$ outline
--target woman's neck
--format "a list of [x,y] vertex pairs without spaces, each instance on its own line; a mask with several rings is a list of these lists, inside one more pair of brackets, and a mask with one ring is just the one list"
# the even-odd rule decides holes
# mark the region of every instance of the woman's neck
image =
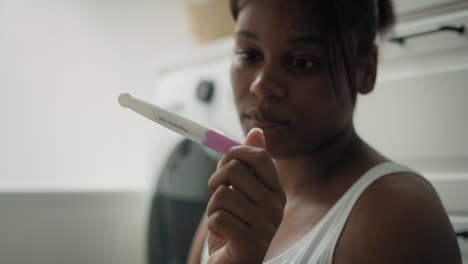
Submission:
[[305,155],[284,159],[275,160],[277,167],[281,183],[289,201],[298,198],[303,199],[305,193],[308,198],[311,195],[316,198],[324,198],[328,196],[333,196],[336,191],[338,182],[343,182],[343,179],[338,179],[341,174],[345,171],[352,175],[353,166],[356,165],[358,160],[362,159],[365,154],[368,147],[358,136],[354,131],[354,127],[351,125],[332,140],[311,153]]

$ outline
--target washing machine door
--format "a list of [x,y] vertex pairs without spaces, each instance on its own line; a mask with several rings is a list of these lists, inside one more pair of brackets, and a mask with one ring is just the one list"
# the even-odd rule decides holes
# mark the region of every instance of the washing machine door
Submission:
[[172,264],[185,263],[192,239],[210,196],[207,186],[208,180],[215,170],[217,163],[221,156],[204,148],[200,145],[188,140],[182,140],[175,148],[169,156],[158,177],[156,190],[152,199],[148,233],[148,263],[168,263]]

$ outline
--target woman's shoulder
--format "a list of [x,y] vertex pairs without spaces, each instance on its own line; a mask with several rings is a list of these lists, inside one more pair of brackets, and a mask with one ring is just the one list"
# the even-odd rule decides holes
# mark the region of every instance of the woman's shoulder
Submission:
[[[393,172],[378,179],[369,186],[361,195],[359,204],[362,206],[369,206],[378,205],[374,202],[380,201],[386,203],[390,206],[395,206],[400,207],[400,205],[408,204],[408,202],[421,203],[429,202],[429,204],[433,204],[435,202],[440,200],[435,190],[432,186],[429,181],[419,174],[415,172],[407,171],[409,172]],[[392,197],[395,199],[388,199]]]
[[351,259],[361,263],[391,263],[460,263],[456,261],[451,262],[446,260],[456,260],[458,248],[455,237],[446,212],[434,188],[422,176],[408,172],[403,172],[381,177],[373,183],[362,193],[350,214],[336,248],[335,263],[355,263]]

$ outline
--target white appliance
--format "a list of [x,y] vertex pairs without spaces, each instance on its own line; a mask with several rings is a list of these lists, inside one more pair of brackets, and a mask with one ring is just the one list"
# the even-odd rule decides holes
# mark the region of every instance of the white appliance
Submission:
[[[210,128],[218,130],[241,143],[243,137],[232,97],[229,77],[230,55],[232,43],[229,38],[196,50],[191,50],[175,54],[169,54],[157,63],[155,96],[152,102],[164,108],[196,121]],[[159,136],[160,149],[170,149],[183,138],[168,130],[161,128]]]
[[[208,179],[214,171],[220,155],[195,143],[189,141],[169,130],[161,128],[158,135],[157,152],[155,156],[156,168],[155,191],[153,196],[149,221],[147,254],[149,263],[186,263],[185,259],[194,231],[205,208],[210,194],[207,188]],[[187,54],[168,55],[168,59],[158,66],[157,81],[155,96],[152,102],[164,108],[196,121],[212,129],[217,130],[241,143],[243,138],[231,94],[230,82],[228,76],[230,62],[229,49],[231,45],[230,40],[225,40],[195,52],[190,50]]]

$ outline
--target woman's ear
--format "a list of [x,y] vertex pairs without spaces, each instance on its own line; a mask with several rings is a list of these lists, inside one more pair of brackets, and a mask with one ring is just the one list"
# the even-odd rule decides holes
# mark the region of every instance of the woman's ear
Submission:
[[358,72],[358,92],[361,94],[367,94],[371,92],[375,86],[376,78],[378,63],[378,48],[374,45],[365,61],[360,65]]

